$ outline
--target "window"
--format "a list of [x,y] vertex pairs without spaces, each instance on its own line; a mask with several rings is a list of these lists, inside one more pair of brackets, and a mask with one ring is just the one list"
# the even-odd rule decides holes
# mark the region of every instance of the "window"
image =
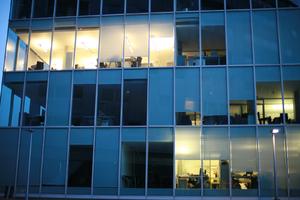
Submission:
[[18,39],[17,54],[15,70],[17,71],[21,71],[25,70],[26,66],[25,68],[26,63],[25,63],[27,58],[28,44],[29,33],[28,35],[29,30],[28,32],[27,30],[23,32],[19,32],[18,35],[19,36]]
[[176,26],[177,48],[177,65],[180,66],[189,66],[200,65],[199,52],[199,18],[198,14],[178,14],[176,17]]
[[105,14],[117,14],[124,13],[124,0],[103,0],[103,6],[102,4],[103,8],[102,13]]
[[255,124],[255,115],[254,94],[254,87],[253,72],[252,68],[248,67],[230,67],[229,70],[229,86],[230,108],[230,124]]
[[126,0],[127,4],[126,9],[127,9],[127,13],[143,13],[148,12],[149,8],[148,10],[149,1],[148,3],[149,0],[138,0],[140,1],[132,0]]
[[283,123],[283,110],[281,90],[280,77],[280,71],[278,67],[256,67],[256,81],[257,109],[257,114],[258,122],[256,123],[263,124],[278,124]]
[[250,21],[250,17],[249,12],[228,12],[227,14],[228,46],[228,63],[231,64],[248,64],[252,63],[252,57],[251,38]]
[[177,11],[190,11],[197,10],[199,9],[198,0],[177,0]]
[[276,4],[275,0],[252,0],[252,8],[275,8],[276,6]]
[[47,73],[30,73],[32,74],[27,74],[26,87],[24,100],[23,121],[23,125],[26,126],[43,126],[45,121],[46,107],[47,82]]
[[71,96],[71,72],[52,72],[50,73],[49,84],[48,102],[47,117],[47,125],[50,126],[67,126],[69,123],[69,115]]
[[96,91],[96,76],[95,72],[90,71],[92,72],[77,72],[74,74],[74,78],[72,108],[72,125],[75,126],[93,126],[94,124],[95,101]]
[[31,16],[31,6],[32,0],[13,0],[12,17],[14,19],[19,19],[30,18]]
[[81,28],[77,31],[76,46],[76,47],[75,69],[96,69],[98,64],[98,59],[99,33],[99,29],[97,28]]
[[101,38],[100,49],[100,68],[112,68],[121,67],[122,65],[123,59],[124,27],[123,22],[123,18],[121,17],[103,17],[102,20]]
[[228,0],[226,1],[227,5],[227,9],[249,9],[250,7],[249,0]]
[[226,63],[226,50],[225,37],[224,14],[222,13],[202,13],[201,22],[201,38],[202,50],[201,54],[202,58],[202,64],[205,65],[225,65]]
[[163,196],[168,195],[172,195],[173,181],[173,132],[171,128],[150,128],[148,138],[149,138],[148,151],[148,195],[161,195]]
[[[131,16],[126,18],[125,33],[125,67],[147,67],[148,65],[148,35],[149,37],[148,18],[145,16]],[[136,0],[132,1],[136,2]]]
[[278,0],[278,7],[300,7],[300,4],[298,0]]
[[121,195],[144,195],[145,191],[145,180],[146,158],[146,154],[145,129],[141,128],[125,128],[122,133],[121,166]]
[[128,80],[130,79],[124,80],[123,103],[123,125],[144,125],[146,124],[147,102],[147,80],[145,79],[134,79]]
[[54,15],[58,17],[69,16],[74,16],[76,15],[77,5],[77,1],[79,0],[56,0],[56,15]]
[[277,36],[276,13],[273,11],[254,11],[253,14],[253,38],[254,42],[253,43],[254,47],[255,59],[255,63],[260,64],[265,64],[278,63],[279,61],[278,39]]
[[51,63],[51,70],[57,70],[72,69],[73,67],[74,48],[75,38],[75,30],[73,29],[64,29],[62,30],[56,30],[53,34],[52,58]]
[[176,128],[175,145],[175,162],[176,170],[175,168],[176,182],[176,187],[175,194],[178,196],[183,196],[187,195],[192,196],[199,196],[201,193],[201,184],[200,175],[201,171],[200,150],[200,128]]
[[173,0],[166,0],[162,1],[158,0],[152,0],[151,3],[151,12],[166,12],[173,11]]
[[150,66],[156,67],[173,66],[174,66],[174,47],[173,24],[173,16],[171,15],[151,15],[150,34]]
[[3,80],[2,88],[1,91],[0,112],[0,126],[10,126],[15,127],[20,125],[21,110],[21,106],[23,97],[24,77],[24,74],[16,74],[14,73],[10,74],[4,73]]
[[175,91],[176,97],[175,101],[176,103],[176,124],[181,125],[198,126],[201,124],[200,119],[200,74],[199,69],[176,69],[175,87]]
[[99,15],[100,13],[100,2],[102,1],[98,0],[80,0],[79,5],[79,15]]
[[202,73],[203,87],[203,94],[202,92],[203,100],[203,124],[209,125],[227,124],[228,121],[227,116],[227,102],[226,79],[226,73],[224,68],[204,68]]
[[223,10],[224,8],[224,0],[201,0],[201,10]]
[[300,123],[300,67],[298,66],[294,66],[288,67],[290,66],[284,66],[283,69],[283,73],[284,93],[284,101],[285,121],[287,123]]
[[54,1],[56,0],[35,0],[34,3],[34,8],[33,17],[36,18],[51,17],[53,16],[54,8]]

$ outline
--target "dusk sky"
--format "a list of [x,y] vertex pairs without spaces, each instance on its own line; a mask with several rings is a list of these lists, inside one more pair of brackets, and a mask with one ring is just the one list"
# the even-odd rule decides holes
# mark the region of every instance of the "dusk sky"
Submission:
[[[4,58],[5,51],[5,47],[7,31],[8,21],[10,6],[10,0],[1,0],[0,13],[0,20],[1,18],[0,26],[0,83],[2,83],[2,74]],[[0,86],[0,90],[1,92],[1,88]]]

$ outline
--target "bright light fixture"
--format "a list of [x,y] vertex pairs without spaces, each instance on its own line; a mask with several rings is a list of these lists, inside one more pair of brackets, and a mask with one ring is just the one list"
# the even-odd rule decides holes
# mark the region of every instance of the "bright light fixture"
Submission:
[[272,134],[277,134],[281,131],[277,128],[273,128],[272,130]]

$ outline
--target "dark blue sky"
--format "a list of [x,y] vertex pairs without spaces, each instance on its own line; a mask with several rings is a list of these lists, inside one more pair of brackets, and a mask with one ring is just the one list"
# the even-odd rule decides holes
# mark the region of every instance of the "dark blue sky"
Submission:
[[[10,7],[10,0],[1,0],[0,13],[0,17],[1,21],[0,22],[0,83],[2,83],[2,73],[4,58],[5,49],[6,37],[7,33],[8,19]],[[1,92],[1,88],[0,86],[0,90]]]

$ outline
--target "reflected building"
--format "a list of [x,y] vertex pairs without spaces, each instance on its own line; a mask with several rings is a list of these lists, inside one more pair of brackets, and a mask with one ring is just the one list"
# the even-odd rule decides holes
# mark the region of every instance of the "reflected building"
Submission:
[[[282,199],[300,199],[300,193],[300,26],[300,3],[296,0],[88,0],[12,0],[0,102],[0,198],[61,199],[215,199],[272,199],[275,190]],[[277,183],[274,185],[273,152],[276,157]],[[272,129],[277,129],[275,152],[273,150]]]

